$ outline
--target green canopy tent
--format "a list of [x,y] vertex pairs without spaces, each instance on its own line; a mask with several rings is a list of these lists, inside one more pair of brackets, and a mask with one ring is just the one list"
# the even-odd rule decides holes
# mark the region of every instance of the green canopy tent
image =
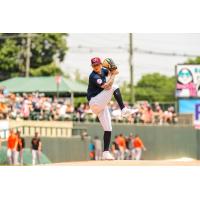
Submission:
[[22,94],[23,93],[33,93],[38,92],[43,93],[47,96],[55,96],[59,94],[59,97],[71,97],[72,102],[73,102],[73,98],[76,97],[86,96],[87,89],[87,85],[79,82],[62,77],[61,78],[60,84],[56,84],[56,78],[54,77],[15,77],[17,78],[13,78],[0,82],[0,86],[6,87],[7,88],[9,92]]

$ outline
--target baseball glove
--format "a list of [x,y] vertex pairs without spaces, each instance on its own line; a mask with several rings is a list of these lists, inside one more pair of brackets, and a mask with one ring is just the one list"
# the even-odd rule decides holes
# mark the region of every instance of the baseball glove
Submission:
[[103,62],[103,64],[102,62],[103,67],[107,68],[109,71],[112,71],[117,69],[117,67],[113,60],[110,58],[106,58]]

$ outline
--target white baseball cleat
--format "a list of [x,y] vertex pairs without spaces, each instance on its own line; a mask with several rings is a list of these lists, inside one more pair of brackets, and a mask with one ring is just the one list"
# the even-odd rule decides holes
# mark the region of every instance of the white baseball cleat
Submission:
[[124,116],[125,118],[139,111],[137,110],[139,109],[130,109],[126,107],[124,107],[121,112],[123,118]]
[[110,152],[108,151],[104,151],[102,156],[102,160],[114,160],[114,158]]

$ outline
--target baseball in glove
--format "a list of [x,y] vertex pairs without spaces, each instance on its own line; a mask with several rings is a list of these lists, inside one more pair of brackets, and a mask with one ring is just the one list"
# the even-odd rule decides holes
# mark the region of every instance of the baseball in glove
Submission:
[[110,71],[116,70],[117,68],[116,64],[114,62],[111,58],[107,58],[103,61],[102,66],[106,68]]

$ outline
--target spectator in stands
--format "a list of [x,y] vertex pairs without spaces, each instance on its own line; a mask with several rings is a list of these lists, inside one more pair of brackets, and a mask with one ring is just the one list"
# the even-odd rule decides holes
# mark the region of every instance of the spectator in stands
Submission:
[[95,136],[93,143],[94,143],[94,150],[95,156],[95,160],[101,160],[102,156],[102,145],[101,141],[98,136]]
[[42,111],[41,108],[41,103],[40,105],[39,101],[36,101],[32,103],[33,107],[32,108],[31,115],[31,119],[34,120],[40,120],[42,118],[41,115]]
[[145,107],[147,107],[146,103],[142,103],[144,104],[140,104],[139,109],[139,123],[145,123],[145,113],[147,108]]
[[51,120],[51,108],[52,110],[51,103],[51,99],[49,98],[45,98],[44,103],[43,101],[42,109],[43,119],[46,120]]
[[40,160],[42,145],[42,143],[39,137],[38,136],[38,132],[35,132],[35,136],[32,138],[31,142],[32,158],[32,165],[36,165],[36,161],[37,159],[37,163],[40,164]]
[[176,124],[178,121],[177,115],[175,111],[175,109],[172,105],[171,107],[172,117],[172,123]]
[[177,115],[176,114],[173,106],[170,106],[167,111],[164,112],[163,119],[165,124],[170,124],[178,122],[177,121]]
[[52,119],[55,120],[59,120],[59,114],[60,104],[58,104],[58,102],[56,98],[55,97],[52,103]]
[[70,103],[67,103],[66,106],[66,119],[69,120],[73,120],[73,116],[74,108]]
[[27,98],[25,98],[23,102],[21,113],[22,113],[22,116],[24,120],[28,120],[29,118],[30,113],[29,102]]
[[18,93],[15,98],[13,97],[11,106],[11,110],[10,115],[9,115],[11,119],[19,120],[21,116],[22,102],[21,104],[22,100],[22,96],[21,98]]
[[162,125],[163,123],[163,112],[160,106],[158,105],[157,105],[154,112],[154,123],[157,124]]
[[1,149],[2,143],[1,134],[0,137],[0,151]]
[[67,108],[64,102],[60,102],[58,113],[59,120],[64,121],[66,118],[66,110]]
[[132,158],[136,160],[140,160],[142,155],[142,150],[146,151],[146,149],[144,145],[142,140],[140,139],[139,135],[136,135],[133,141],[133,145],[134,149],[132,151],[132,156],[133,154]]
[[84,121],[85,114],[84,111],[84,104],[80,104],[80,105],[77,109],[77,115],[78,121]]
[[10,165],[15,164],[13,165],[17,164],[16,156],[17,140],[16,134],[15,134],[13,130],[10,130],[9,136],[7,142],[7,153],[8,161]]
[[9,111],[7,103],[7,101],[3,96],[3,94],[1,94],[0,103],[0,119],[6,119],[8,116]]
[[[96,116],[91,110],[88,103],[85,103],[83,108],[83,112],[85,113],[83,116],[84,119],[83,121],[87,120],[85,121],[95,121],[96,117]],[[80,117],[78,114],[78,119]]]
[[[5,119],[9,118],[17,120],[23,119],[40,120],[74,120],[83,122],[86,121],[96,121],[97,116],[91,112],[87,103],[81,103],[75,108],[63,98],[56,99],[58,98],[54,97],[55,98],[45,97],[42,93],[25,94],[21,95],[17,94],[15,95],[10,93],[8,94],[3,92],[3,88],[0,88],[0,119]],[[118,122],[137,123],[152,124],[152,123],[161,125],[162,124],[177,123],[177,116],[173,107],[169,108],[166,110],[162,110],[158,102],[155,102],[151,107],[147,101],[143,101],[138,103],[137,107],[140,111],[131,116],[127,119],[122,119],[121,112],[118,107],[117,104],[111,101],[109,105],[109,109],[113,121]],[[125,103],[127,107],[131,106],[127,103]]]
[[18,130],[16,134],[17,138],[17,142],[16,155],[16,159],[17,165],[19,162],[22,166],[23,164],[23,154],[25,146],[25,141],[23,137],[21,137],[21,132],[19,131]]
[[109,106],[109,110],[111,115],[112,120],[116,122],[122,122],[123,121],[123,117],[121,115],[121,110],[117,103],[116,103],[112,101],[107,105]]
[[147,124],[154,122],[153,121],[153,113],[152,109],[150,105],[147,105],[144,112],[144,123]]

